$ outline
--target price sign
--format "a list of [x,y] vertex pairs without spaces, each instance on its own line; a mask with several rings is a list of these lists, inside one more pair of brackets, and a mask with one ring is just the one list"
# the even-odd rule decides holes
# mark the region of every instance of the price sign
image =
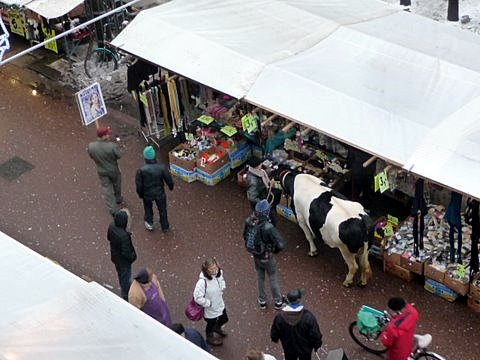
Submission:
[[194,138],[193,134],[191,133],[185,133],[185,137],[187,141],[192,141]]
[[148,105],[147,99],[145,94],[143,93],[139,93],[139,99],[144,105]]
[[388,222],[395,226],[398,226],[399,221],[398,218],[395,217],[387,214],[387,218]]
[[249,132],[247,133],[252,133],[256,131],[258,127],[257,128],[257,123],[254,117],[250,114],[245,114],[241,119],[242,126],[243,130]]
[[19,11],[13,10],[8,11],[8,16],[10,24],[10,29],[11,33],[14,33],[19,35],[25,37],[25,31],[24,16]]
[[465,277],[465,271],[466,273],[465,266],[463,265],[457,264],[457,271],[460,277]]
[[205,124],[206,125],[208,125],[214,121],[214,118],[210,116],[205,115],[201,115],[197,120]]
[[374,179],[374,192],[375,192],[379,191],[379,181],[378,176],[375,176]]
[[222,127],[220,131],[224,133],[225,134],[230,137],[237,133],[237,129],[236,128],[229,125],[225,125],[227,126]]
[[324,160],[322,161],[328,160],[327,156],[323,151],[319,150],[317,150],[315,154],[319,159]]
[[[375,191],[380,190],[380,193],[382,193],[389,189],[389,184],[387,176],[385,172],[383,171],[381,172],[375,176]],[[378,181],[378,185],[377,187],[377,183]]]
[[[51,30],[45,27],[42,27],[43,32],[45,36],[45,40],[51,39],[51,38],[55,37],[55,30],[51,29]],[[56,40],[54,40],[44,45],[45,48],[54,52],[58,54],[58,49]]]

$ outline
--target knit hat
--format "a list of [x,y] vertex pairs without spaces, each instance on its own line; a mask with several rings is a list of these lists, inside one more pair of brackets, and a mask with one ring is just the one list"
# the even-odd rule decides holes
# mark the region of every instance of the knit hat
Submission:
[[138,272],[135,277],[134,279],[138,281],[140,283],[144,284],[148,283],[149,279],[149,275],[147,269],[144,267],[142,267]]
[[298,288],[290,291],[287,295],[287,299],[290,304],[295,304],[299,303],[305,292],[305,290],[303,289]]
[[268,201],[266,200],[262,200],[258,202],[257,203],[255,206],[255,212],[259,215],[268,216],[270,212],[270,205]]
[[263,160],[260,158],[256,157],[252,157],[248,162],[249,166],[255,168],[262,164]]
[[152,146],[148,146],[144,148],[143,154],[144,158],[148,160],[152,160],[155,159],[156,154],[154,148]]
[[400,311],[405,307],[406,303],[404,299],[400,297],[393,297],[391,298],[390,298],[387,305],[389,309],[393,310],[394,311]]
[[100,138],[101,138],[111,133],[111,129],[108,127],[99,127],[97,130],[97,137]]

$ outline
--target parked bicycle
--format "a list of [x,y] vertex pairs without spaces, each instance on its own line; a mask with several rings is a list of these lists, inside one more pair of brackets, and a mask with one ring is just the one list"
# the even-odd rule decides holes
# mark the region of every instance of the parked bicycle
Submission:
[[[353,340],[364,349],[374,354],[381,355],[388,350],[381,342],[380,337],[390,319],[386,311],[383,312],[369,306],[363,305],[357,315],[357,320],[353,322],[349,325],[349,332]],[[432,359],[441,360],[445,360],[445,358],[429,350],[428,347],[431,343],[433,337],[429,334],[422,335],[414,334],[414,345],[409,360],[427,360]]]

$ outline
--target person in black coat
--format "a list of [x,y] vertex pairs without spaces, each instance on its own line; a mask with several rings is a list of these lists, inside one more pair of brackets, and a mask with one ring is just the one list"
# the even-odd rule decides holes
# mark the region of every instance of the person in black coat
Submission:
[[174,183],[172,177],[165,165],[157,163],[155,151],[152,146],[147,146],[144,150],[145,165],[138,169],[135,177],[136,191],[139,197],[143,200],[145,228],[151,232],[153,229],[153,202],[155,202],[159,211],[161,228],[163,232],[167,232],[170,226],[168,221],[167,210],[166,195],[164,189],[165,183],[171,191],[174,189]]
[[285,356],[285,360],[311,360],[312,349],[316,352],[322,345],[322,336],[315,316],[301,304],[301,299],[304,293],[304,289],[294,289],[287,294],[288,305],[283,308],[275,317],[271,329],[271,341],[276,342],[281,341]]
[[109,226],[107,233],[107,238],[110,243],[111,259],[115,266],[118,276],[121,289],[121,297],[128,301],[128,293],[131,281],[131,264],[135,261],[137,257],[131,238],[131,234],[128,230],[129,213],[126,208],[114,213],[114,221]]

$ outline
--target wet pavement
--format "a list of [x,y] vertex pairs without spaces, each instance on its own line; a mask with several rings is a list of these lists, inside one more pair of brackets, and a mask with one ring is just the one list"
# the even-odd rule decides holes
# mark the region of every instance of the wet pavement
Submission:
[[[53,86],[53,96],[45,94],[32,95],[31,81],[36,75],[14,64],[0,67],[1,94],[0,99],[0,164],[17,157],[33,165],[16,179],[0,178],[0,230],[80,276],[96,281],[119,295],[118,283],[113,265],[110,260],[106,231],[111,218],[104,204],[94,166],[85,150],[88,143],[95,139],[95,126],[83,127],[72,95]],[[225,327],[229,334],[222,347],[213,349],[213,354],[222,359],[242,359],[247,347],[257,347],[282,359],[281,346],[269,341],[269,330],[275,311],[271,306],[263,312],[257,307],[255,274],[251,257],[245,251],[241,234],[245,217],[250,213],[245,191],[236,184],[236,178],[232,176],[212,188],[197,182],[188,184],[177,178],[174,192],[168,192],[169,218],[173,230],[165,235],[157,228],[151,233],[143,229],[143,207],[135,192],[134,177],[136,169],[143,163],[142,150],[145,144],[138,136],[136,120],[118,111],[110,110],[109,115],[101,123],[112,127],[114,135],[120,136],[123,157],[120,161],[126,205],[133,214],[133,237],[138,256],[133,272],[144,265],[150,266],[159,276],[174,320],[204,331],[204,322],[190,323],[182,313],[189,300],[203,260],[209,256],[216,256],[225,272],[227,287],[225,295],[230,321]],[[417,332],[433,334],[433,349],[448,359],[477,360],[480,340],[480,316],[471,311],[464,302],[450,303],[425,291],[420,280],[407,283],[383,273],[380,261],[372,258],[373,277],[366,288],[345,288],[341,285],[347,270],[339,251],[321,245],[319,257],[307,258],[307,243],[301,230],[294,224],[281,218],[279,226],[287,241],[287,248],[278,257],[281,286],[285,293],[293,287],[306,288],[305,305],[317,315],[327,349],[343,347],[350,359],[373,359],[378,358],[363,351],[350,339],[347,328],[362,303],[382,309],[390,295],[402,296],[415,303],[421,315]]]

